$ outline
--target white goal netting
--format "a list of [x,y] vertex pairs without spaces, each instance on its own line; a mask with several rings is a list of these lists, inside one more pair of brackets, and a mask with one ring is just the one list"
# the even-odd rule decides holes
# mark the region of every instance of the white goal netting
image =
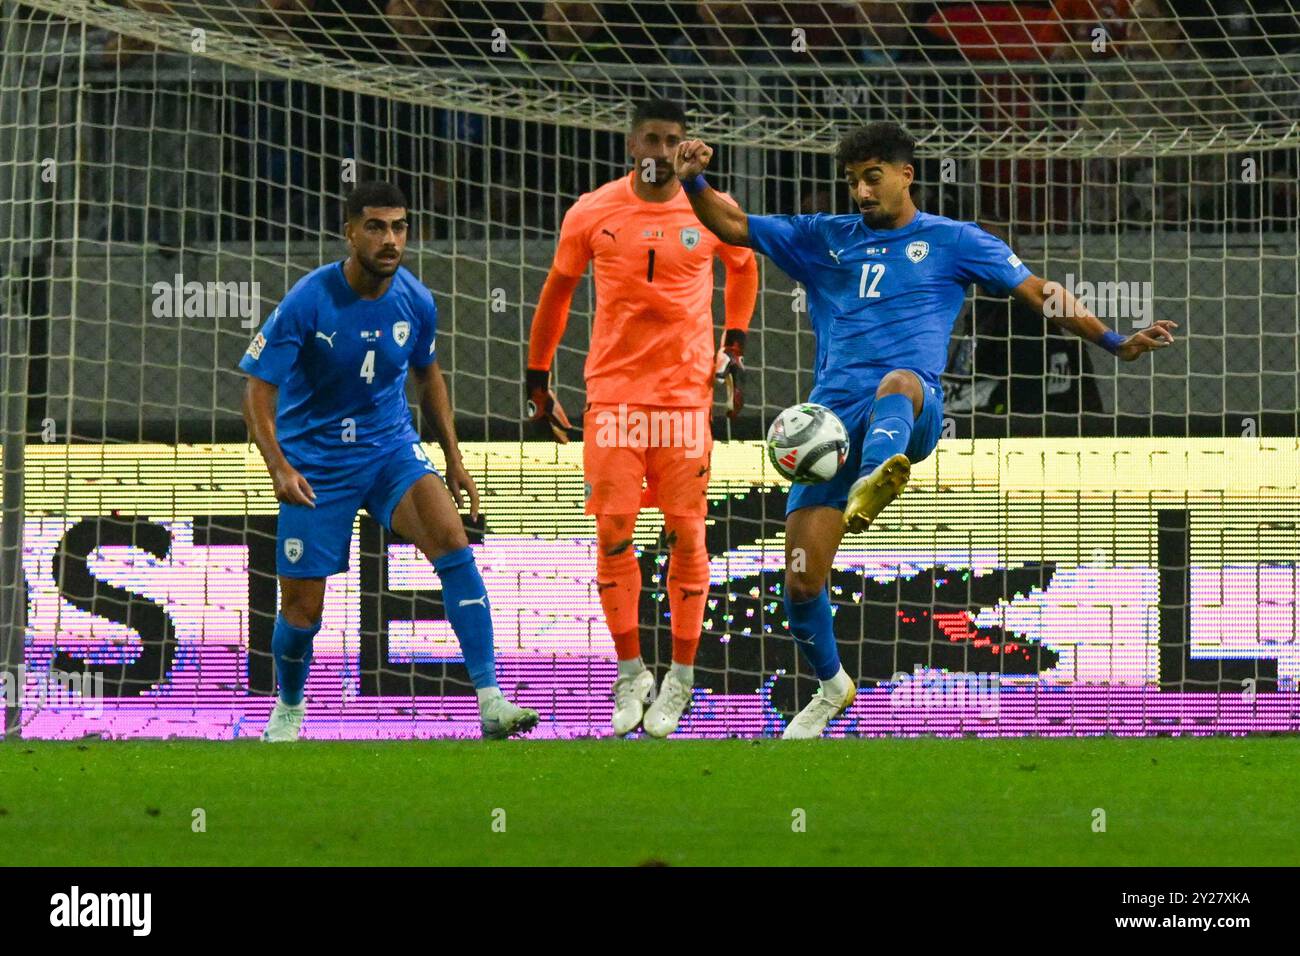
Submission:
[[[432,290],[442,311],[441,350],[467,460],[483,488],[486,523],[473,537],[493,603],[503,687],[550,716],[542,732],[571,737],[607,726],[613,651],[595,591],[592,523],[582,515],[581,448],[545,444],[519,421],[529,325],[563,213],[576,197],[628,169],[623,138],[632,103],[654,94],[681,102],[696,134],[719,147],[714,178],[751,213],[848,212],[830,152],[847,126],[881,117],[901,121],[919,138],[917,205],[999,231],[1034,271],[1067,282],[1121,333],[1163,317],[1179,322],[1180,346],[1130,366],[1060,335],[1002,300],[974,294],[955,331],[946,381],[946,439],[872,534],[848,541],[830,582],[846,667],[869,689],[835,732],[1147,733],[1293,729],[1288,700],[1295,678],[1300,292],[1300,26],[1287,3],[1270,0],[1013,3],[484,3],[402,0],[10,0],[0,70],[0,360],[5,489],[0,541],[0,618],[10,730],[35,736],[247,735],[270,706],[276,502],[241,420],[239,358],[259,323],[300,275],[341,255],[341,198],[356,180],[389,178],[409,195],[415,228],[406,263]],[[746,414],[717,418],[709,533],[712,582],[689,734],[772,733],[812,685],[784,629],[781,599],[784,491],[758,444],[772,416],[810,390],[812,343],[795,284],[768,264],[752,325]],[[309,691],[315,736],[433,736],[477,732],[474,702],[431,567],[365,517],[357,522],[352,570],[331,580]],[[646,659],[666,663],[669,645],[659,518],[646,511],[638,523]],[[593,292],[584,282],[552,377],[567,408],[580,409]]]

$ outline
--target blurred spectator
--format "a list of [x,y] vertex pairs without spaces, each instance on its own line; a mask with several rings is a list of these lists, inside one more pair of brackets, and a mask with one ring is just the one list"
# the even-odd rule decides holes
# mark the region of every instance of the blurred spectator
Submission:
[[960,5],[940,7],[928,20],[928,28],[934,36],[955,45],[964,57],[973,61],[1040,61],[1044,56],[1044,43],[1058,40],[1060,22],[1049,5],[1032,6],[1009,3],[969,3]]
[[689,30],[669,53],[669,58],[672,62],[685,65],[704,64],[733,66],[771,59],[770,53],[762,50],[757,21],[751,8],[762,5],[714,0],[700,0],[694,6],[699,25]]
[[[1058,78],[1049,73],[1015,69],[1019,63],[1041,63],[1052,58],[1056,49],[1067,45],[1071,35],[1065,24],[1080,20],[1097,20],[1102,5],[1083,0],[1058,0],[1057,5],[1019,6],[1007,3],[969,3],[941,7],[927,20],[927,28],[934,38],[949,43],[967,62],[1001,64],[1003,68],[985,68],[966,77],[952,78],[957,86],[969,84],[971,119],[983,136],[1011,128],[1023,133],[1040,130],[1052,122],[1051,100]],[[1036,221],[1062,227],[1069,222],[1078,195],[1072,187],[1079,173],[1064,161],[1014,158],[978,160],[977,176],[981,217],[997,222]]]
[[[84,55],[86,69],[123,69],[135,64],[143,54],[157,52],[156,45],[134,37],[101,29],[88,29],[84,46],[79,41],[79,31],[55,37],[47,47],[42,69],[48,72],[55,72],[68,62]],[[127,7],[146,13],[175,15],[175,11],[163,0],[108,0],[115,6]]]
[[[1120,73],[1110,70],[1096,74],[1080,111],[1079,126],[1089,131],[1131,133],[1163,130],[1171,132],[1189,127],[1212,128],[1225,124],[1235,113],[1221,83],[1192,52],[1183,29],[1164,0],[1133,0],[1123,39],[1116,44],[1119,57],[1136,68]],[[1094,159],[1087,164],[1087,213],[1104,225],[1116,221],[1185,223],[1209,195],[1223,186],[1222,156],[1163,156],[1156,159]]]
[[[928,30],[936,37],[956,45],[965,58],[975,61],[1040,61],[1058,59],[1077,59],[1109,54],[1114,41],[1122,38],[1124,25],[1130,11],[1130,0],[1056,0],[1052,4],[1032,5],[1005,3],[970,3],[940,8],[927,21]],[[1103,48],[1094,52],[1094,44]]]
[[686,7],[666,4],[560,2],[551,1],[544,5],[542,14],[543,30],[548,55],[569,62],[589,61],[593,62],[650,64],[663,63],[666,57],[664,51],[673,48],[685,34],[676,13]]
[[1043,37],[1052,46],[1049,55],[1052,59],[1083,61],[1111,55],[1115,52],[1115,43],[1124,39],[1126,22],[1131,14],[1130,0],[1056,0],[1052,8],[1059,24],[1055,36]]
[[438,34],[449,34],[456,23],[448,3],[437,0],[260,0],[263,11],[261,30],[264,36],[281,43],[300,43],[323,55],[372,62],[391,62],[401,56],[428,51],[433,48]]
[[393,31],[399,50],[409,58],[430,66],[452,66],[475,52],[472,43],[463,28],[464,21],[456,17],[449,0],[387,0],[384,12],[386,21]]
[[[778,58],[790,62],[812,62],[819,63],[856,62],[866,40],[864,16],[857,2],[840,2],[818,3],[789,2],[753,4],[760,22],[760,33],[766,45]],[[801,50],[794,49],[796,36],[802,39]]]
[[597,4],[582,2],[555,2],[546,2],[543,13],[544,31],[549,54],[561,60],[569,60],[593,57],[613,46],[613,42]]
[[288,44],[297,42],[302,32],[318,29],[313,17],[316,4],[315,0],[261,0],[262,16],[259,29],[263,36],[273,41]]
[[916,49],[915,38],[908,24],[909,8],[920,8],[911,10],[912,15],[924,13],[929,4],[907,4],[890,0],[863,0],[857,4],[863,22],[864,40],[857,59],[866,64],[880,64],[905,59],[910,51]]
[[1296,50],[1300,43],[1300,23],[1294,0],[1170,0],[1170,12],[1181,20],[1191,45],[1202,58],[1229,61],[1246,57],[1284,54]]

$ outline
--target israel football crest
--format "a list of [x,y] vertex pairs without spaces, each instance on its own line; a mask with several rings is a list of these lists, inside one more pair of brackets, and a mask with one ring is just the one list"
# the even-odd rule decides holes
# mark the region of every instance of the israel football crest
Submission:
[[301,539],[295,538],[288,538],[284,544],[285,557],[292,563],[296,563],[302,557],[303,551],[303,543]]
[[404,347],[409,337],[410,327],[409,323],[405,320],[400,320],[395,323],[392,331],[395,342],[400,347]]
[[907,246],[905,251],[908,258],[914,263],[919,263],[928,255],[929,245],[927,241],[914,241]]
[[693,227],[682,228],[680,234],[680,238],[682,243],[686,249],[691,250],[695,248],[700,239],[700,234],[699,230]]

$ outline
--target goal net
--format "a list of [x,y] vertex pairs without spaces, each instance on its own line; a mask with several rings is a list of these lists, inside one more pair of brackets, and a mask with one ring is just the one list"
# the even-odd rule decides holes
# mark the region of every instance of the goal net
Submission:
[[[954,330],[945,382],[944,439],[869,533],[846,538],[829,582],[843,659],[861,692],[833,734],[1209,733],[1296,730],[1300,287],[1300,26],[1284,0],[1009,3],[486,3],[397,0],[6,0],[0,83],[0,407],[5,483],[0,529],[0,637],[11,735],[243,737],[260,731],[271,705],[276,501],[241,419],[239,357],[276,302],[308,270],[343,256],[341,199],[358,180],[391,179],[409,196],[414,228],[405,263],[440,304],[440,348],[466,461],[483,493],[484,524],[469,530],[492,601],[501,687],[545,715],[541,734],[563,737],[608,733],[614,650],[594,586],[594,524],[584,515],[581,445],[544,442],[520,421],[528,328],[564,212],[577,196],[625,173],[630,105],[653,94],[681,102],[696,134],[718,148],[710,178],[752,213],[850,212],[832,147],[851,125],[889,117],[919,139],[914,197],[922,210],[978,223],[1005,238],[1034,273],[1062,281],[1121,334],[1165,318],[1178,322],[1178,346],[1124,365],[1003,300],[974,290]],[[761,438],[773,416],[811,391],[813,349],[803,290],[767,262],[751,329],[745,414],[715,418],[708,529],[711,581],[688,736],[775,734],[815,685],[786,631],[782,601],[785,485],[766,460]],[[475,700],[430,564],[363,514],[355,524],[349,572],[331,577],[309,685],[306,737],[428,737],[478,734]],[[645,510],[636,524],[644,656],[662,670],[670,654],[661,517]],[[594,292],[584,281],[552,376],[565,407],[580,411]]]

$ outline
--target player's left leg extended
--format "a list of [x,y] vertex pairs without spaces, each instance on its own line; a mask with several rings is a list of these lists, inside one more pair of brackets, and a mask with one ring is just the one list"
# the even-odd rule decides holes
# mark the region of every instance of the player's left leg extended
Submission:
[[910,477],[912,460],[906,453],[912,440],[914,428],[924,409],[927,389],[916,374],[908,370],[896,369],[886,374],[876,389],[872,417],[866,428],[858,478],[850,489],[844,516],[845,532],[852,533],[864,532],[884,508],[901,493]]
[[442,585],[447,618],[457,638],[477,694],[484,737],[501,738],[527,732],[537,725],[539,717],[536,711],[516,706],[503,696],[496,682],[493,629],[487,592],[468,543],[461,517],[443,481],[430,470],[408,468],[399,462],[384,471],[394,473],[386,476],[366,505],[375,519],[416,545],[434,565]]

